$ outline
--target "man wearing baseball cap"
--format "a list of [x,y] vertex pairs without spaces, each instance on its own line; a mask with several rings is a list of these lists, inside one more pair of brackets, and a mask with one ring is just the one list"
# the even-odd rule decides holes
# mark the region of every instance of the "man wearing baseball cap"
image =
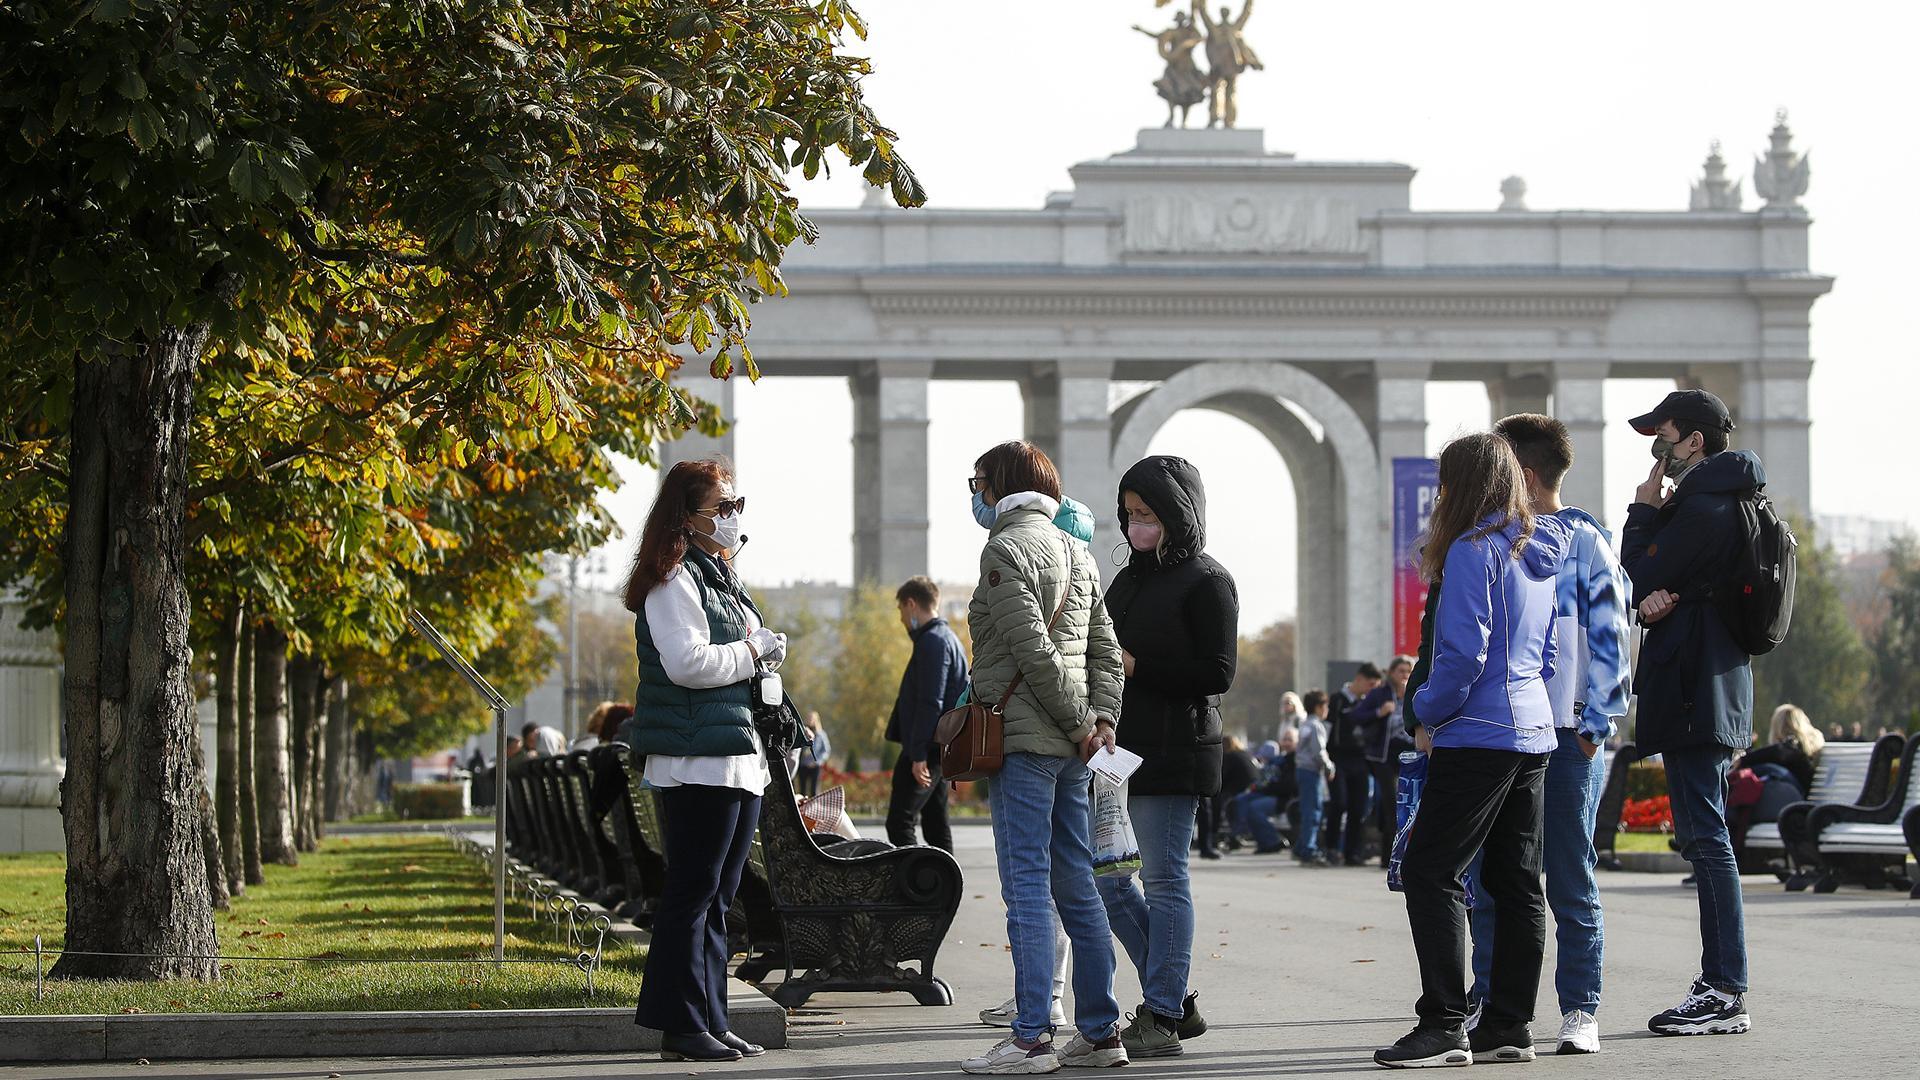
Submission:
[[1731,577],[1746,537],[1739,501],[1766,482],[1763,466],[1752,452],[1727,450],[1734,423],[1722,400],[1698,389],[1672,392],[1655,409],[1630,421],[1637,431],[1653,438],[1654,467],[1639,487],[1623,532],[1622,564],[1630,576],[1641,623],[1647,628],[1634,684],[1639,700],[1635,742],[1641,753],[1663,755],[1676,833],[1696,876],[1703,942],[1700,974],[1683,1003],[1650,1019],[1649,1029],[1660,1034],[1734,1034],[1749,1031],[1747,961],[1740,882],[1727,822],[1728,771],[1733,757],[1751,743],[1752,691],[1750,660],[1711,601],[1712,588]]

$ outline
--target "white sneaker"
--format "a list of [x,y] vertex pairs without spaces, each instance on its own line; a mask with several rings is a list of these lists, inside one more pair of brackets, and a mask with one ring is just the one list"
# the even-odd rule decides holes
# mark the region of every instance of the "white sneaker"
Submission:
[[[1012,1027],[1018,1012],[1016,999],[1010,998],[999,1006],[981,1010],[978,1015],[981,1022],[986,1025],[1007,1028]],[[1067,1026],[1061,999],[1055,997],[1051,1004],[1050,1021],[1055,1028]]]
[[1597,1053],[1599,1049],[1599,1031],[1596,1016],[1582,1010],[1573,1010],[1564,1014],[1556,1052],[1560,1055]]
[[1117,1034],[1096,1044],[1088,1040],[1077,1031],[1066,1048],[1057,1055],[1062,1067],[1115,1067],[1129,1064],[1129,1058],[1125,1048]]
[[963,1073],[1002,1075],[1051,1073],[1062,1067],[1049,1034],[1043,1034],[1029,1046],[1022,1046],[1016,1037],[1010,1036],[998,1043],[984,1055],[966,1059],[960,1064]]

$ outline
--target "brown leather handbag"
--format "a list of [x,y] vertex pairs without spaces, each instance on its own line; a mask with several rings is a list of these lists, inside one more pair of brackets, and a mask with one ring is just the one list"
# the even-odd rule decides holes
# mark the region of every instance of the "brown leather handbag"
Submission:
[[[943,714],[936,725],[935,738],[942,745],[941,770],[943,780],[953,782],[975,781],[988,778],[1000,771],[1004,763],[1004,710],[1021,684],[1024,673],[1017,670],[999,704],[989,707],[977,699]],[[1069,548],[1066,552],[1067,576],[1059,606],[1046,628],[1049,635],[1062,615],[1072,589],[1073,573],[1071,553]]]

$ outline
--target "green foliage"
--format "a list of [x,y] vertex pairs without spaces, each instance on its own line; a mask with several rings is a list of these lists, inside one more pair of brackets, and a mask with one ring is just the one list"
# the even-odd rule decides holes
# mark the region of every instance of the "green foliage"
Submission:
[[821,710],[836,745],[859,751],[862,755],[891,761],[884,735],[906,665],[911,656],[912,644],[901,622],[892,588],[869,584],[852,589],[845,610],[832,626],[838,647],[827,707]]
[[531,684],[552,650],[527,616],[545,551],[584,551],[611,534],[593,495],[616,482],[612,453],[648,460],[658,439],[720,423],[714,411],[669,382],[685,349],[711,354],[711,375],[758,374],[745,342],[749,304],[784,291],[778,267],[786,246],[814,235],[785,184],[791,168],[814,176],[834,149],[907,206],[925,195],[860,94],[866,62],[839,49],[865,28],[846,3],[793,0],[510,0],[208,5],[142,0],[81,5],[28,2],[0,6],[0,287],[0,401],[0,579],[32,581],[40,622],[59,618],[68,431],[76,366],[147,346],[169,328],[207,326],[213,341],[198,367],[188,494],[189,586],[202,642],[237,598],[371,691],[354,704],[394,753],[484,724],[468,695],[404,627],[404,611],[418,606],[503,689]]
[[465,816],[468,785],[456,782],[432,782],[428,783],[397,783],[392,788],[392,811],[395,816],[402,819],[427,820],[457,819]]
[[334,956],[351,959],[471,958],[474,964],[390,964],[235,962],[225,964],[218,982],[47,981],[45,1003],[34,1000],[33,958],[13,950],[30,949],[36,933],[55,949],[62,943],[64,859],[57,855],[0,855],[0,909],[8,914],[0,930],[0,976],[0,1015],[408,1010],[462,1010],[470,1008],[575,1008],[632,1001],[641,980],[637,955],[610,941],[593,999],[586,996],[584,975],[567,962],[573,954],[528,918],[524,904],[508,910],[507,955],[511,958],[547,958],[561,963],[491,966],[492,888],[484,866],[454,850],[442,836],[329,838],[297,867],[267,866],[265,883],[234,897],[232,910],[220,916],[224,953],[247,956]]
[[1887,612],[1871,642],[1872,698],[1875,714],[1869,732],[1888,724],[1911,731],[1920,726],[1920,653],[1920,545],[1910,536],[1898,537],[1888,552],[1888,566],[1882,583]]
[[1295,689],[1295,623],[1290,619],[1268,625],[1252,637],[1241,637],[1238,646],[1238,656],[1233,688],[1223,698],[1221,707],[1224,726],[1228,732],[1241,733],[1256,743],[1275,736],[1280,720],[1280,698],[1284,692]]
[[1847,612],[1841,589],[1841,570],[1832,549],[1820,545],[1810,523],[1796,520],[1794,528],[1801,541],[1793,623],[1785,641],[1771,653],[1753,660],[1755,734],[1764,741],[1767,718],[1779,703],[1799,705],[1817,725],[1865,719],[1867,683],[1871,658]]

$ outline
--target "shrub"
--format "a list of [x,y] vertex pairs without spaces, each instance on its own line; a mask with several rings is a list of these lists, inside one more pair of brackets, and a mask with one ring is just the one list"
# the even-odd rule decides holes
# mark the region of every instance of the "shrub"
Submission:
[[1672,832],[1673,824],[1669,796],[1661,795],[1656,797],[1644,799],[1629,799],[1624,803],[1621,818],[1624,829],[1629,832],[1662,833]]
[[392,790],[392,810],[395,816],[405,819],[435,819],[458,818],[466,816],[468,785],[461,783],[396,783]]
[[1633,763],[1628,769],[1626,788],[1626,797],[1631,800],[1646,800],[1668,795],[1664,767],[1662,763],[1642,761]]

